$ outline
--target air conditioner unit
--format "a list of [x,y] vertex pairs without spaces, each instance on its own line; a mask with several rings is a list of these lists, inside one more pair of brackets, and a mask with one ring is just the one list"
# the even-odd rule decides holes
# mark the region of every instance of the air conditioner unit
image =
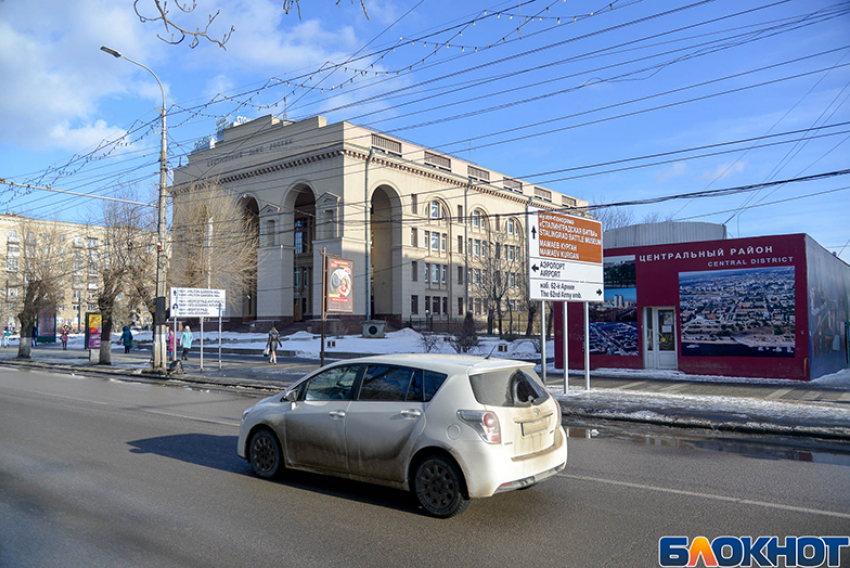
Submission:
[[372,321],[362,321],[362,337],[367,338],[385,338],[385,322],[380,320],[374,320]]

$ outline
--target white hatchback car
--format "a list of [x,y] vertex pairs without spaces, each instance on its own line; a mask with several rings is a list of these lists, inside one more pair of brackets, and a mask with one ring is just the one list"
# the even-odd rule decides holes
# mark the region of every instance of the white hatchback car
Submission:
[[530,363],[457,355],[405,354],[368,357],[330,364],[301,379],[283,393],[261,401],[243,413],[237,453],[249,461],[258,477],[271,478],[288,468],[343,477],[412,491],[426,513],[443,519],[459,514],[469,505],[469,499],[487,497],[503,491],[526,488],[563,470],[567,459],[567,438],[561,423],[560,407],[543,385]]

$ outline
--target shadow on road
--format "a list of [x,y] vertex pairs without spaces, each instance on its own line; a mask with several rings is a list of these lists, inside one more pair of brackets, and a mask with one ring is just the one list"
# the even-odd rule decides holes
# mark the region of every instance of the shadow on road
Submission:
[[[223,471],[254,477],[250,465],[236,455],[237,436],[218,436],[203,434],[180,434],[138,440],[127,442],[131,447],[130,452],[136,454],[153,454]],[[271,488],[277,484],[300,490],[305,490],[320,494],[403,511],[415,512],[416,508],[413,500],[409,493],[389,488],[333,477],[289,470],[284,472],[283,477],[272,482],[264,481]]]
[[197,465],[235,473],[246,473],[249,469],[246,463],[236,455],[237,436],[216,436],[204,434],[181,434],[131,441],[127,443],[133,448],[129,452],[137,454],[154,454]]

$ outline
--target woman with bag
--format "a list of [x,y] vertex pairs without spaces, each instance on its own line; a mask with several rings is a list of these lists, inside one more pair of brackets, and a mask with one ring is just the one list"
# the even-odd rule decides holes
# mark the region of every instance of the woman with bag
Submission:
[[276,355],[276,350],[281,344],[281,342],[279,334],[275,327],[272,327],[270,331],[265,352],[270,357],[269,362],[271,364],[277,364]]

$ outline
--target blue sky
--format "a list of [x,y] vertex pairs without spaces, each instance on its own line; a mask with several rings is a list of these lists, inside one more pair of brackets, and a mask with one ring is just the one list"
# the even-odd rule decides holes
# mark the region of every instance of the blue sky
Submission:
[[[365,0],[368,19],[358,1],[301,1],[301,12],[284,13],[280,0],[198,0],[194,14],[183,14],[170,2],[171,17],[189,30],[205,26],[209,16],[218,13],[208,33],[218,39],[234,28],[224,50],[206,39],[169,46],[157,36],[169,36],[159,21],[141,22],[130,1],[0,1],[0,113],[0,178],[79,192],[110,196],[123,187],[150,202],[158,180],[158,87],[147,71],[99,51],[104,44],[153,69],[166,87],[170,167],[183,163],[199,138],[214,133],[216,120],[225,116],[255,118],[269,113],[297,120],[318,114],[333,122],[348,120],[601,205],[745,186],[847,169],[850,161],[850,107],[850,3],[815,0],[716,0],[680,2],[658,0],[479,2]],[[850,175],[771,186],[758,191],[636,205],[628,209],[636,223],[655,213],[662,218],[726,223],[731,237],[805,232],[849,262]],[[95,217],[101,201],[36,191],[25,194],[4,185],[0,209],[46,218],[81,221]],[[143,16],[155,16],[155,0],[138,0]]]

